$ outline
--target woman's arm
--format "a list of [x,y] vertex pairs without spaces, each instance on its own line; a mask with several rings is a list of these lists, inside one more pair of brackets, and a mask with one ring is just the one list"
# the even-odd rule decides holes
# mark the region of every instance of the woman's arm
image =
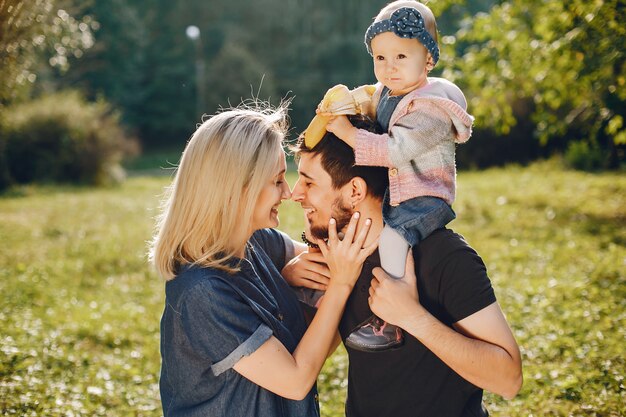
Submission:
[[338,240],[335,221],[331,220],[328,243],[319,242],[322,251],[328,263],[332,278],[315,316],[312,322],[292,355],[276,337],[272,337],[253,353],[239,360],[234,367],[237,372],[253,382],[281,396],[292,399],[303,399],[314,383],[333,344],[343,309],[350,293],[359,275],[364,261],[376,249],[376,240],[368,247],[363,247],[371,221],[366,219],[359,234],[355,237],[359,213],[355,213],[348,226],[343,241]]
[[329,352],[344,305],[351,290],[347,287],[334,291],[332,285],[325,295],[319,308],[310,326],[292,355],[278,339],[273,336],[251,355],[242,358],[234,367],[237,372],[253,382],[281,396],[296,400],[302,400],[310,390],[318,375]]

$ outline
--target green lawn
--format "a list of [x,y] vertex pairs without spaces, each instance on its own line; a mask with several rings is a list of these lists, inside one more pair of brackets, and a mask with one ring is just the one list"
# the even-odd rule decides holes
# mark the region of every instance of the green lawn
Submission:
[[[0,407],[3,415],[36,416],[156,416],[161,415],[158,388],[159,356],[159,323],[163,302],[163,283],[146,264],[146,243],[150,238],[160,195],[169,178],[134,176],[118,188],[27,187],[0,199]],[[589,174],[563,170],[553,163],[540,163],[527,168],[516,167],[459,173],[457,209],[458,219],[451,224],[480,252],[488,267],[497,295],[523,351],[525,385],[518,397],[508,402],[488,393],[485,400],[493,416],[622,416],[626,414],[626,356],[626,177],[621,173]],[[326,365],[319,382],[323,416],[342,416],[347,361],[342,349]],[[281,209],[282,229],[297,238],[303,224],[296,204],[284,203]]]

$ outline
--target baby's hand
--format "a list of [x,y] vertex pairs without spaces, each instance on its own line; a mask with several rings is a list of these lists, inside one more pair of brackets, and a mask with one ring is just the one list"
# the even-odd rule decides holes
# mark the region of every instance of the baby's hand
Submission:
[[335,116],[329,113],[319,113],[323,116],[330,117],[326,127],[327,131],[332,133],[354,149],[356,138],[357,130],[351,123],[345,115],[341,115]]

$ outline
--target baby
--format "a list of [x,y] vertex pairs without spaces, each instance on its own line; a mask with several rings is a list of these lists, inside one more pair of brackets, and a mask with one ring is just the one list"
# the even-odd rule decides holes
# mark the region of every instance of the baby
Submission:
[[[443,227],[456,217],[451,205],[455,197],[455,145],[469,140],[474,119],[466,111],[467,103],[461,90],[451,82],[441,78],[427,77],[439,59],[436,22],[432,11],[419,1],[394,1],[382,9],[365,33],[365,44],[374,62],[374,72],[378,82],[372,97],[372,107],[377,121],[386,133],[378,134],[355,128],[345,115],[317,112],[329,118],[326,129],[354,148],[356,164],[388,167],[389,187],[383,207],[383,215],[386,225],[380,236],[379,249],[382,267],[393,278],[403,277],[409,247],[416,245],[436,230]],[[346,344],[355,349],[370,351],[384,350],[402,343],[401,332],[373,315],[347,338]]]

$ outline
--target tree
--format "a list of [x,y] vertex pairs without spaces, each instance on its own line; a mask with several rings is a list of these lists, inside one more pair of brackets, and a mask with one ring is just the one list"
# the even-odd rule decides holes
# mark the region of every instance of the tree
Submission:
[[608,164],[615,166],[623,156],[615,145],[626,145],[626,126],[624,122],[626,102],[626,27],[623,23],[626,18],[626,8],[617,0],[527,1],[516,0],[502,2],[491,9],[489,13],[480,13],[470,20],[466,20],[454,39],[448,39],[449,43],[457,43],[456,49],[462,53],[451,59],[444,76],[457,79],[471,98],[471,108],[477,118],[478,125],[487,126],[506,134],[524,117],[530,117],[534,125],[535,136],[544,144],[559,139],[566,143],[583,139],[595,146],[603,147],[612,158]]
[[88,15],[78,21],[70,14],[79,11],[67,1],[45,0],[0,0],[0,75],[0,107],[27,94],[33,84],[37,79],[37,67],[42,63],[63,73],[68,67],[68,58],[82,56],[83,52],[92,46],[94,41],[92,31],[98,25]]
[[[196,101],[206,103],[205,113],[213,114],[219,105],[237,104],[241,98],[251,98],[253,94],[263,100],[270,99],[275,104],[284,96],[295,96],[291,118],[297,133],[303,129],[314,114],[314,109],[326,90],[334,84],[343,83],[352,86],[373,82],[371,60],[363,45],[363,34],[371,19],[387,1],[363,2],[348,0],[339,3],[328,0],[262,0],[255,2],[240,0],[209,2],[198,0],[136,0],[132,2],[111,0],[91,3],[83,11],[101,23],[95,39],[95,46],[80,59],[72,62],[72,70],[58,81],[62,86],[80,86],[91,100],[101,95],[123,111],[123,121],[135,131],[145,145],[183,144],[199,120],[195,106]],[[199,57],[205,62],[204,88],[196,88],[197,79],[193,64]],[[194,43],[184,35],[188,25],[198,26],[202,45],[194,51]],[[461,0],[437,1],[439,9]],[[197,100],[197,91],[206,91],[205,97]]]

